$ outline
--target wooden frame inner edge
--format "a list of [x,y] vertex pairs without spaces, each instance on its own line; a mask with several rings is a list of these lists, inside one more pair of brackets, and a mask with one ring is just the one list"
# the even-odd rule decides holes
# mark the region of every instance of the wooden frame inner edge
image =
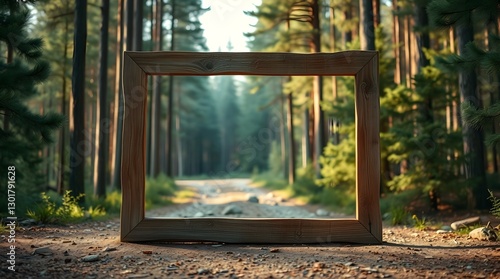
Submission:
[[[379,105],[378,70],[378,53],[374,51],[347,51],[345,52],[308,54],[286,53],[259,53],[253,52],[239,53],[217,52],[124,52],[122,73],[124,104],[121,175],[122,191],[121,230],[121,241],[129,242],[146,241],[208,241],[232,243],[319,243],[333,242],[382,243],[382,225],[379,202],[380,178]],[[147,75],[224,75],[315,76],[355,76],[356,132],[356,219],[317,219],[237,218],[145,218],[145,153],[147,94]]]

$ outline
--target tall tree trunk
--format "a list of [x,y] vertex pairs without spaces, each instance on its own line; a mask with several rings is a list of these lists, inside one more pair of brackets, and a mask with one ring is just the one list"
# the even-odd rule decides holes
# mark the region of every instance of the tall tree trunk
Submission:
[[[181,128],[180,113],[179,108],[180,110],[180,95],[178,94],[177,93],[175,97],[176,101],[176,106],[178,110],[175,116],[175,122],[177,134],[176,136],[177,158],[177,175],[181,177],[184,175],[183,151],[182,144],[181,134],[180,132]],[[191,154],[196,154],[195,150],[191,150]],[[194,163],[196,158],[192,158],[192,162]],[[193,168],[191,168],[191,171],[193,171]]]
[[[462,132],[464,144],[464,155],[468,157],[465,166],[465,172],[472,195],[470,201],[474,200],[476,209],[488,209],[489,205],[487,198],[488,194],[485,181],[485,168],[484,145],[484,139],[482,130],[475,130],[462,121]],[[464,68],[459,71],[459,82],[460,98],[462,103],[466,101],[473,102],[476,107],[481,107],[481,101],[477,93],[477,78],[475,69]],[[457,26],[458,49],[460,54],[463,55],[467,43],[474,41],[473,26],[468,24],[464,24]],[[469,204],[470,207],[474,206]]]
[[143,40],[142,41],[143,35],[143,21],[144,15],[143,11],[144,5],[143,0],[134,0],[134,32],[133,49],[137,51],[141,51],[142,50]]
[[108,38],[109,16],[109,0],[103,0],[101,9],[102,13],[102,21],[100,37],[99,78],[98,107],[96,127],[96,142],[97,156],[95,157],[94,170],[94,195],[99,198],[102,198],[106,196],[106,169],[107,155],[108,131],[104,130],[104,127],[107,127],[108,116],[107,111],[107,90],[108,50]]
[[[352,41],[352,30],[350,29],[344,29],[342,33],[342,38],[343,48],[345,49],[347,43]],[[345,6],[344,15],[344,19],[345,21],[349,21],[352,20],[352,6],[350,5],[346,7]]]
[[[151,136],[150,138],[151,142],[150,165],[150,177],[157,177],[160,172],[160,144],[161,122],[161,111],[162,107],[161,102],[161,76],[153,76],[152,78],[153,82],[151,123]],[[154,50],[158,51],[162,50],[162,38],[163,30],[162,26],[163,16],[163,0],[156,0],[155,9],[154,38]]]
[[398,3],[397,5],[397,0],[392,0],[392,5],[395,12],[392,17],[393,21],[393,37],[392,41],[394,49],[395,64],[394,79],[394,83],[399,85],[401,82],[401,53],[400,55],[401,50],[400,29],[400,20],[398,15],[396,14],[399,10]]
[[115,69],[116,73],[115,80],[115,90],[113,116],[114,121],[113,134],[113,138],[114,152],[112,153],[111,168],[111,176],[112,174],[111,185],[113,189],[121,190],[120,173],[122,146],[122,136],[123,114],[122,76],[122,53],[124,49],[124,0],[118,0],[118,7],[117,30],[116,53],[116,65]]
[[126,27],[125,36],[125,46],[124,50],[134,50],[134,19],[134,11],[135,1],[133,0],[124,0],[126,3],[126,18],[125,23]]
[[[57,181],[57,191],[60,195],[64,194],[65,187],[66,173],[66,143],[67,133],[68,128],[67,124],[63,124],[60,131],[59,148],[59,163]],[[67,79],[65,74],[67,71],[67,66],[69,42],[69,18],[65,16],[64,37],[64,49],[63,53],[62,76],[62,89],[61,114],[67,115]],[[66,3],[66,10],[69,10],[69,0]]]
[[[417,72],[421,73],[423,68],[429,65],[429,61],[426,57],[423,50],[430,48],[430,38],[427,31],[421,31],[419,32],[415,32],[416,44],[416,64],[418,68]],[[431,97],[426,97],[423,102],[418,107],[420,121],[425,125],[432,125],[434,118],[432,113],[433,105]],[[425,30],[429,26],[429,22],[427,14],[426,3],[415,3],[415,14],[416,24],[421,30]],[[438,193],[436,188],[432,187],[429,189],[428,196],[431,207],[434,211],[438,211]],[[430,169],[426,171],[429,173]]]
[[[71,170],[70,181],[70,188],[74,197],[85,193],[84,182],[84,174],[85,152],[82,147],[84,142],[84,131],[85,127],[84,122],[85,112],[84,114],[85,74],[86,40],[87,34],[87,27],[86,23],[87,13],[87,0],[77,0],[75,8],[75,22],[74,45],[73,60],[72,83],[72,91],[73,99],[72,110],[73,114],[71,120],[72,121],[71,140],[70,166]],[[84,203],[84,197],[79,202]]]
[[[173,145],[172,136],[173,109],[173,105],[174,97],[173,99],[174,89],[174,76],[170,75],[169,77],[168,98],[167,121],[167,142],[165,146],[166,148],[166,154],[167,166],[166,173],[168,177],[173,177],[173,170],[172,163],[173,165],[172,154],[172,150]],[[171,0],[171,12],[172,16],[171,21],[171,36],[170,49],[172,52],[175,48],[175,24],[176,4],[176,0]]]
[[288,98],[281,92],[283,92],[283,88],[282,84],[279,90],[280,90],[280,111],[279,109],[280,117],[280,138],[281,160],[281,164],[283,172],[284,178],[286,178],[289,174],[289,170],[286,166],[286,157],[287,153],[286,149],[286,139],[285,134],[286,136],[287,131],[285,123],[285,120],[287,116],[287,112],[285,106],[285,98]]
[[302,150],[302,167],[306,167],[308,163],[312,161],[311,158],[311,154],[312,154],[310,146],[309,127],[310,126],[309,119],[309,109],[307,108],[308,104],[305,104],[306,107],[303,113],[303,121]]
[[374,29],[375,29],[379,26],[381,22],[380,9],[380,0],[372,0],[373,15],[374,21]]
[[[321,109],[321,103],[323,100],[323,80],[322,76],[314,76],[313,92],[314,96],[313,95],[314,103],[313,101],[314,111],[314,128],[315,148],[314,165],[317,178],[321,176],[320,172],[321,168],[319,160],[327,141],[325,135],[325,119],[323,111]],[[311,49],[313,53],[317,53],[321,52],[321,33],[319,0],[313,0],[312,7],[311,5],[312,15],[313,38],[311,44]]]
[[372,0],[360,0],[360,41],[362,50],[375,50],[375,40],[374,19],[372,3]]
[[293,97],[291,91],[287,96],[287,113],[288,147],[288,182],[290,185],[295,183],[296,174],[295,171],[296,167],[296,163],[295,156],[296,158],[295,143],[294,137],[293,114]]
[[[331,4],[330,11],[330,50],[331,52],[335,52],[336,37],[335,26],[335,11],[333,5],[334,4]],[[338,132],[338,128],[340,125],[339,121],[337,118],[333,117],[331,120],[331,127],[327,130],[331,129],[331,133],[333,137],[333,143],[335,144],[339,144],[340,139],[340,135]],[[332,95],[335,103],[335,100],[336,102],[338,97],[337,86],[337,80],[336,76],[332,76]]]
[[410,23],[410,16],[404,16],[403,20],[404,30],[404,43],[405,53],[404,51],[405,57],[405,80],[406,86],[410,88],[412,87],[411,77],[412,70],[411,65],[412,45],[411,36],[412,30],[412,26]]
[[[119,100],[118,104],[116,128],[116,142],[115,153],[116,153],[114,165],[115,166],[113,176],[113,187],[117,189],[121,189],[121,183],[120,170],[121,166],[122,146],[122,137],[123,121],[124,107],[123,92],[121,81],[120,83]],[[134,21],[133,17],[134,13],[133,9],[134,7],[134,0],[121,0],[126,2],[124,4],[125,7],[123,15],[125,16],[124,24],[122,25],[124,29],[122,33],[123,37],[122,38],[122,51],[133,50],[134,35],[133,31],[134,25]],[[121,71],[122,65],[120,65],[120,73]]]

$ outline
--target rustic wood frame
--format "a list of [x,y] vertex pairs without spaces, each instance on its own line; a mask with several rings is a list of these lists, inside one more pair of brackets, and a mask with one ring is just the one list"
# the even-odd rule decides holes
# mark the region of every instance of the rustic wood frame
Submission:
[[[301,54],[293,53],[233,53],[221,52],[213,53],[179,52],[134,52],[126,51],[123,57],[123,71],[124,113],[121,175],[122,197],[121,220],[121,241],[127,242],[150,241],[201,241],[233,243],[324,243],[329,242],[382,243],[382,225],[379,202],[380,180],[379,113],[378,53],[374,51],[351,51],[332,53]],[[193,75],[198,76],[221,75],[311,76],[355,76],[356,160],[356,218],[342,219],[219,218],[145,218],[145,154],[147,91],[147,75]]]

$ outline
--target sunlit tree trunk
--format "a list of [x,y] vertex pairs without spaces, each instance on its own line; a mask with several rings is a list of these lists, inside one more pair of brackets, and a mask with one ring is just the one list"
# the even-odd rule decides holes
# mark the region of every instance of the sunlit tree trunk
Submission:
[[[400,48],[401,50],[399,34],[400,34],[400,22],[399,17],[397,14],[393,14],[392,16],[393,22],[393,26],[392,41],[394,53],[395,60],[394,83],[396,84],[400,84],[401,82],[401,73]],[[399,9],[397,2],[397,0],[393,0],[392,3],[393,8],[396,13]]]
[[100,39],[99,75],[98,102],[96,128],[96,146],[97,152],[94,164],[94,195],[99,198],[102,198],[106,196],[106,172],[108,133],[103,127],[107,127],[108,118],[107,107],[107,90],[108,50],[109,8],[109,0],[103,0],[101,9],[102,13],[102,21]]
[[[322,76],[314,76],[313,92],[314,122],[314,135],[315,141],[314,145],[315,147],[314,164],[317,178],[321,176],[320,172],[321,168],[319,161],[321,155],[326,144],[325,127],[325,120],[324,113],[321,109],[321,103],[323,100],[323,80]],[[312,15],[312,24],[313,30],[311,46],[311,52],[316,53],[321,52],[321,36],[320,17],[319,13],[320,8],[318,0],[313,0],[311,7]]]
[[116,63],[115,70],[116,74],[115,79],[115,88],[113,106],[113,137],[111,143],[113,147],[111,162],[111,184],[112,188],[119,190],[121,189],[120,177],[121,147],[121,133],[123,121],[122,115],[123,111],[122,81],[122,54],[124,47],[124,0],[118,0],[117,27],[116,54]]
[[[335,46],[336,42],[335,13],[335,9],[334,9],[332,1],[330,1],[331,5],[330,10],[330,36],[330,51],[335,53],[336,49]],[[330,122],[330,126],[327,131],[331,131],[333,138],[333,143],[338,144],[340,140],[340,135],[338,132],[338,128],[340,124],[337,118],[333,117]],[[337,85],[337,80],[336,76],[332,76],[332,95],[335,102],[338,98]]]

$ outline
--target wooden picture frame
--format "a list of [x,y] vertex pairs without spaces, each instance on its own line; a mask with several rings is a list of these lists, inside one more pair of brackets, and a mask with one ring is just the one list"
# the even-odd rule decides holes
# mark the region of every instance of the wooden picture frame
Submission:
[[[380,180],[379,107],[378,62],[378,53],[374,51],[349,51],[334,53],[299,54],[295,53],[237,53],[219,52],[215,53],[189,52],[136,52],[126,51],[123,57],[123,75],[124,113],[121,175],[122,197],[121,220],[121,241],[128,242],[148,241],[197,242],[202,241],[232,243],[325,243],[329,242],[382,243],[382,225],[379,201]],[[145,151],[147,96],[147,75],[190,75],[199,76],[224,75],[310,76],[355,76],[356,159],[356,218],[338,219],[226,218],[145,218]]]

